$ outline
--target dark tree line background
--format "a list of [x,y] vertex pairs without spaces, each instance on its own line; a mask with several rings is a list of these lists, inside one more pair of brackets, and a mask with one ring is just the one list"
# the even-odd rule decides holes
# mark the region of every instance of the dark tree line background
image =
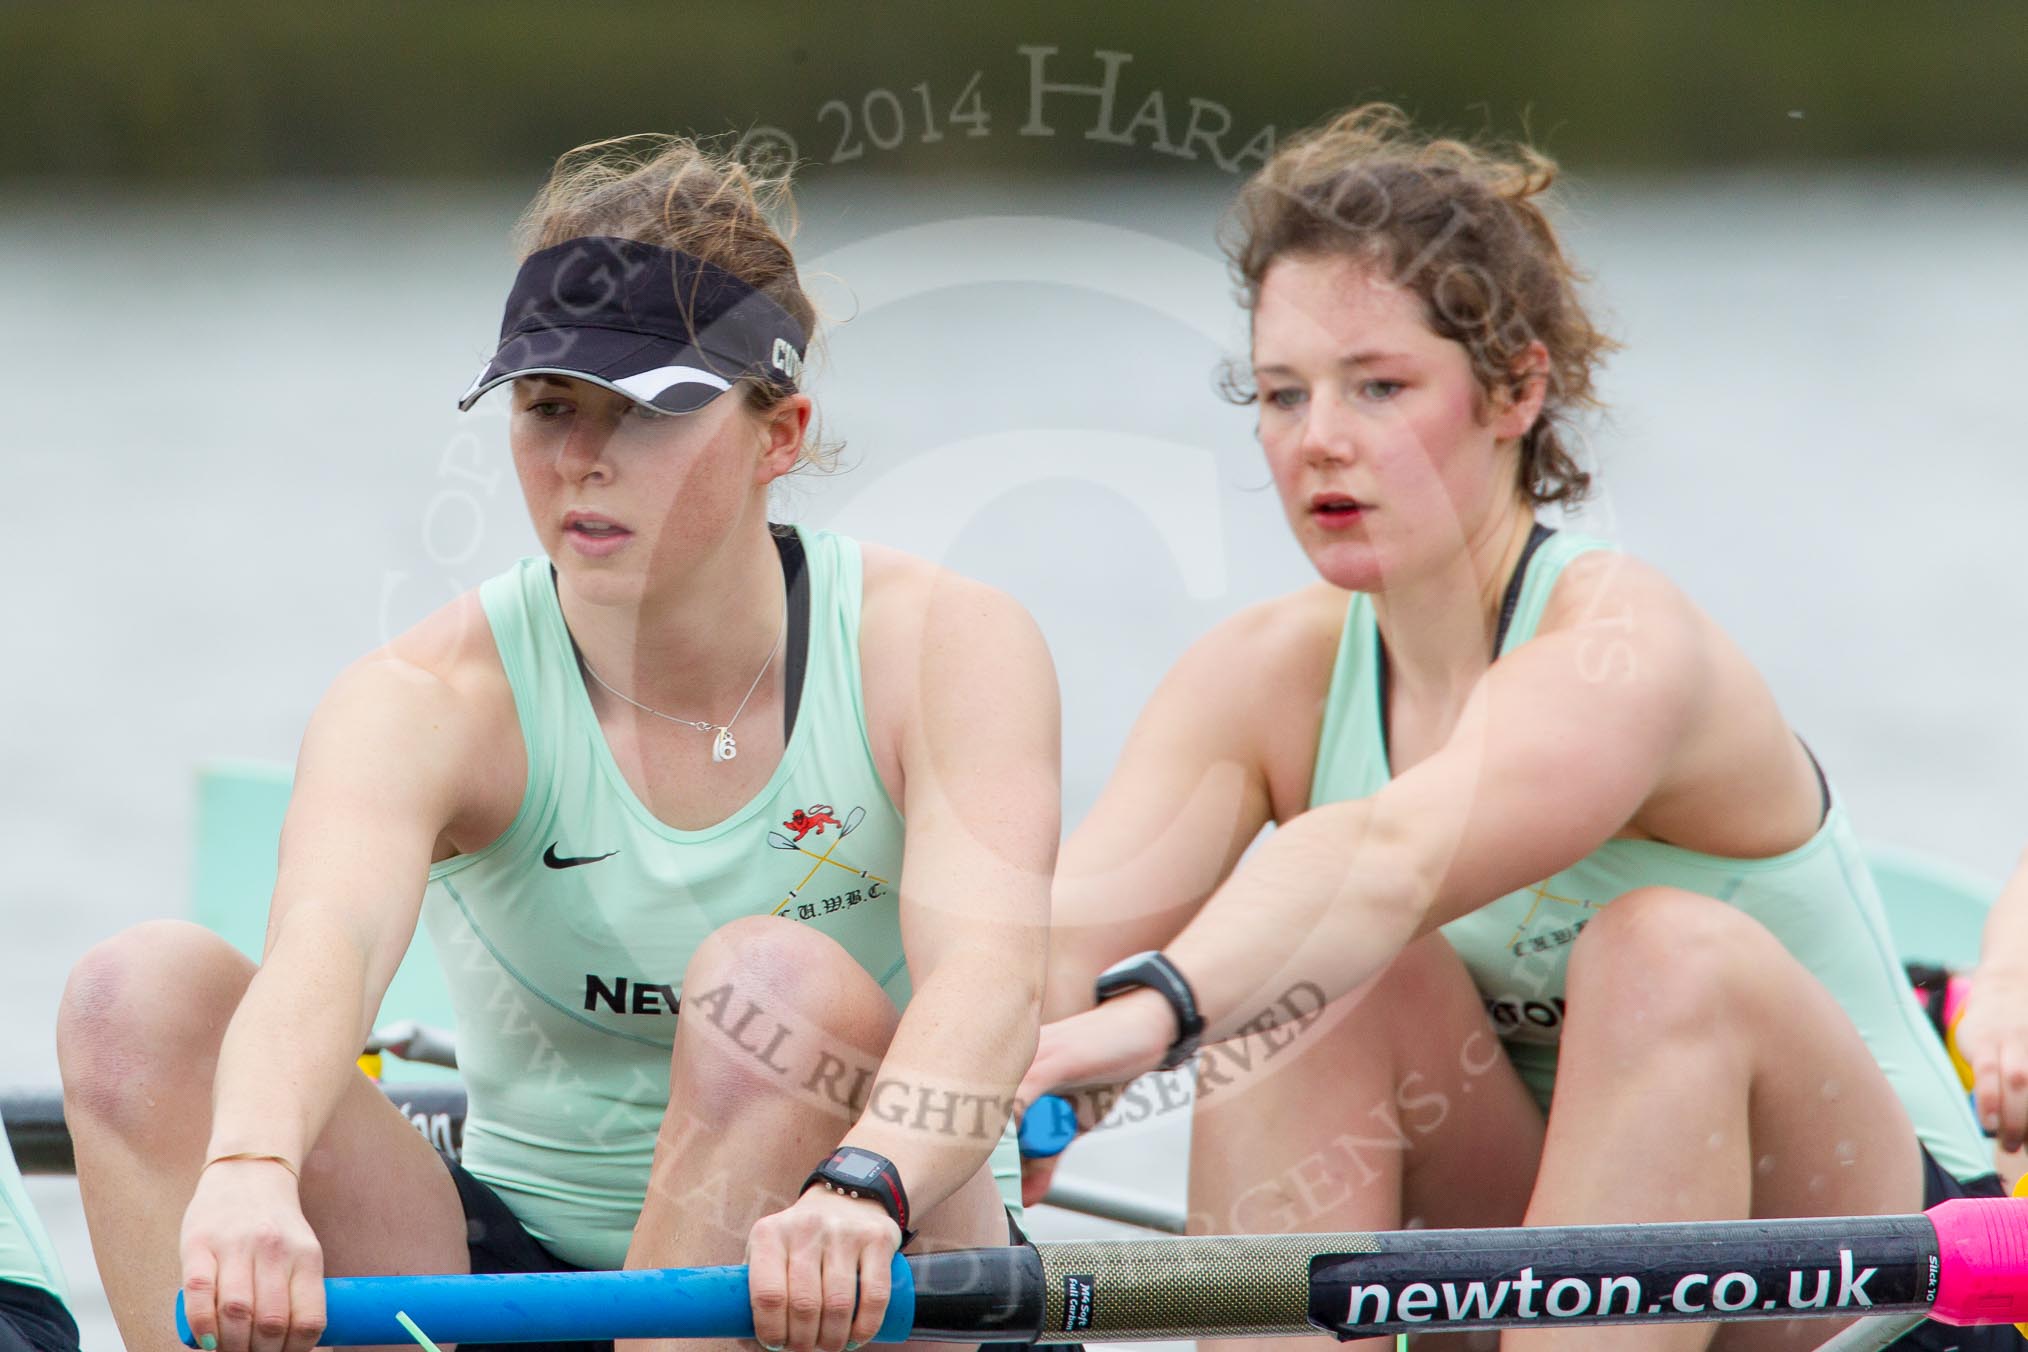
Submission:
[[[1387,97],[1438,128],[1528,136],[1586,170],[1891,163],[2017,169],[2028,165],[2028,5],[2016,0],[1841,4],[1432,0],[1427,3],[1071,3],[908,5],[732,2],[568,4],[550,0],[178,4],[116,0],[99,4],[15,3],[0,8],[0,179],[161,186],[294,178],[534,179],[561,148],[624,131],[781,129],[819,170],[859,139],[858,164],[897,173],[1202,170],[1210,157],[1146,153],[1182,140],[1197,99],[1201,130],[1230,114],[1229,155],[1266,125],[1285,133],[1349,103]],[[1099,51],[1121,52],[1114,128],[1149,113],[1130,144],[1094,135],[1096,98],[1049,94],[1043,109],[1053,136],[1027,135],[1034,69],[1022,46],[1054,46],[1045,79],[1083,84],[1105,73]],[[989,122],[946,120],[970,110]]]

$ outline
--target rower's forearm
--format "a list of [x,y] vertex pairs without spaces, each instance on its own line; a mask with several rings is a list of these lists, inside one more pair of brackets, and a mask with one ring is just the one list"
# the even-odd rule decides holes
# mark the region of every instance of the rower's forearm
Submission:
[[1091,1008],[1095,1002],[1094,989],[1098,975],[1115,962],[1143,949],[1161,946],[1181,928],[1180,918],[1177,926],[1158,938],[1149,938],[1117,928],[1084,927],[1072,930],[1059,923],[1052,925],[1049,966],[1042,1006],[1043,1022],[1057,1021]]
[[1140,897],[1121,897],[1119,879],[1109,875],[1097,882],[1068,880],[1060,874],[1055,888],[1049,938],[1049,959],[1043,1006],[1043,1022],[1053,1022],[1090,1009],[1095,1004],[1094,987],[1099,974],[1122,959],[1144,950],[1164,948],[1177,936],[1203,903],[1203,895],[1192,895],[1181,905],[1157,906]]
[[925,1214],[963,1186],[989,1157],[1013,1111],[1015,1092],[1034,1055],[1040,1020],[1040,982],[1009,973],[1005,961],[947,959],[913,996],[884,1058],[864,1110],[842,1142],[880,1153],[896,1163],[916,1214]]
[[222,1042],[214,1081],[212,1131],[205,1158],[245,1152],[282,1155],[299,1167],[328,1122],[351,1077],[361,1044],[367,958],[347,934],[303,909],[282,926],[233,1017]]
[[1065,1018],[1092,1007],[1095,976],[1129,949],[1115,954],[1113,936],[1095,926],[1080,926],[1065,920],[1065,908],[1060,904],[1053,909],[1048,946],[1047,972],[1040,1014],[1045,1023]]
[[1422,930],[1431,892],[1399,835],[1381,828],[1369,802],[1348,802],[1306,812],[1276,831],[1234,874],[1165,951],[1190,981],[1206,1023],[1205,1040],[1213,1041],[1273,1026],[1350,992],[1377,974]]

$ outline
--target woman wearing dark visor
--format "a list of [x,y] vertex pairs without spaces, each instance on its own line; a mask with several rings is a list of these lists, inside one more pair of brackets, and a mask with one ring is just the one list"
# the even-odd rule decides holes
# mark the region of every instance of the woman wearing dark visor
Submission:
[[[921,560],[821,531],[769,524],[768,487],[807,457],[813,402],[799,385],[815,315],[772,217],[787,189],[683,140],[597,146],[567,157],[528,213],[498,349],[460,404],[501,389],[516,470],[543,549],[342,673],[312,718],[296,773],[264,961],[257,970],[201,929],[158,924],[95,949],[74,974],[59,1036],[81,1183],[106,1285],[129,1348],[173,1348],[169,1303],[180,1285],[197,1334],[228,1352],[313,1345],[323,1275],[607,1268],[749,1262],[756,1329],[764,1345],[839,1352],[878,1328],[896,1247],[1006,1244],[1020,1201],[1005,1106],[1035,1046],[1050,870],[1058,834],[1057,703],[1051,663],[1033,622],[1009,599]],[[462,1164],[447,1164],[351,1064],[420,917],[428,926],[454,996],[469,1111]]]

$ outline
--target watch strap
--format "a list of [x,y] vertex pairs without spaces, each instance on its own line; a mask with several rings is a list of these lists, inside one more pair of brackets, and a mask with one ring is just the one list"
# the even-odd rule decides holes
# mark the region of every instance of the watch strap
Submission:
[[875,1152],[852,1146],[839,1146],[807,1176],[800,1191],[804,1192],[821,1182],[831,1191],[850,1197],[877,1201],[901,1232],[900,1246],[905,1247],[917,1234],[909,1225],[911,1213],[907,1196],[897,1168],[891,1161]]
[[1159,1068],[1166,1070],[1174,1069],[1193,1058],[1200,1044],[1205,1023],[1190,984],[1173,963],[1161,951],[1149,950],[1126,959],[1100,973],[1095,986],[1095,999],[1100,1003],[1133,989],[1150,989],[1161,995],[1170,1005],[1177,1023],[1177,1034]]

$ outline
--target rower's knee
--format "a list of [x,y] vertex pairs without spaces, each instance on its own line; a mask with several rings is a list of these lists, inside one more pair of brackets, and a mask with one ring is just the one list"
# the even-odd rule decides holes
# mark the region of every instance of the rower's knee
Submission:
[[1762,926],[1736,909],[1715,899],[1673,888],[1649,886],[1620,896],[1591,918],[1574,945],[1567,974],[1566,995],[1572,1019],[1586,1019],[1593,1033],[1643,1042],[1666,1036],[1708,1037],[1725,1033],[1755,1018],[1753,992],[1761,981],[1760,966],[1778,945]]
[[685,971],[676,1051],[693,1092],[702,1078],[735,1089],[796,1083],[824,1065],[878,1062],[899,1021],[893,1001],[838,943],[808,926],[771,917],[747,917],[715,930],[697,949]]
[[[1443,934],[1429,934],[1406,946],[1371,985],[1333,1002],[1310,1015],[1295,1017],[1287,1027],[1300,1035],[1295,1045],[1301,1049],[1329,1047],[1369,1062],[1380,1048],[1390,1049],[1403,1064],[1420,1060],[1416,1049],[1432,1043],[1448,1048],[1487,1024],[1484,1003],[1467,969]],[[1293,1014],[1316,998],[1298,988],[1280,1002],[1285,1013]]]
[[892,1001],[848,952],[834,940],[809,926],[776,918],[753,916],[733,921],[710,934],[693,955],[684,976],[683,1008],[689,1014],[693,999],[721,993],[757,1003],[764,1009],[778,1009],[824,1018],[845,1035],[890,1033],[898,1018]]
[[57,1045],[67,1113],[93,1116],[115,1129],[137,1125],[174,1107],[157,1092],[165,1085],[176,1086],[175,1101],[207,1105],[219,1043],[255,969],[252,963],[212,932],[185,921],[155,921],[136,926],[96,945],[71,970],[58,1012]]
[[1447,940],[1440,933],[1424,936],[1402,950],[1370,992],[1376,1013],[1384,1013],[1397,1021],[1415,1025],[1427,1023],[1431,1009],[1460,1009],[1475,1015],[1484,1008],[1470,975]]

